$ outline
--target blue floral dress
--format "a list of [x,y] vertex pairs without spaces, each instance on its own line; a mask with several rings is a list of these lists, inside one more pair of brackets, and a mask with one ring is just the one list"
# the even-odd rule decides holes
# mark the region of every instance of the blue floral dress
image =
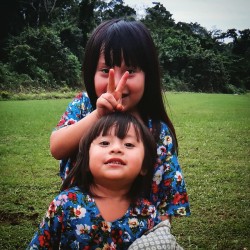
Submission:
[[143,235],[147,231],[152,228],[160,222],[159,214],[154,206],[147,199],[138,199],[136,203],[131,204],[124,216],[112,222],[108,222],[103,219],[96,205],[95,200],[86,193],[82,193],[78,187],[74,187],[60,193],[51,203],[45,217],[41,223],[38,230],[34,236],[27,249],[79,249],[83,250],[96,249],[114,250],[127,249],[135,240]]
[[[152,188],[150,201],[154,204],[161,215],[174,216],[186,216],[190,215],[190,209],[186,187],[182,172],[178,160],[176,152],[173,152],[173,146],[172,137],[167,125],[162,122],[161,127],[160,139],[157,145],[157,150],[158,158],[154,170],[154,176],[152,182]],[[78,94],[68,106],[65,113],[62,116],[56,128],[57,129],[76,123],[93,111],[90,100],[85,92]],[[60,162],[60,175],[62,179],[65,179],[68,173],[74,164],[74,159],[62,159]],[[148,124],[149,130],[153,127],[150,119]]]

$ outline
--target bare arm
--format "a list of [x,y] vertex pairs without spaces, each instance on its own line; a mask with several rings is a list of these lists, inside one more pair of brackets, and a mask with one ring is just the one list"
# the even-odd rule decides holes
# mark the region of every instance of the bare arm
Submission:
[[86,134],[89,130],[92,125],[99,119],[97,115],[97,111],[95,110],[80,121],[68,126],[62,128],[53,132],[52,133],[50,139],[50,150],[53,157],[59,160],[68,157],[78,149],[79,142],[82,136]]

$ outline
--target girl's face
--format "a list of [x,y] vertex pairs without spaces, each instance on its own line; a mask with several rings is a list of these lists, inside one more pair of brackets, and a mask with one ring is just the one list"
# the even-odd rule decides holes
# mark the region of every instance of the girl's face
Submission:
[[[124,111],[132,110],[135,109],[138,103],[143,96],[145,81],[145,74],[142,70],[138,68],[128,67],[125,64],[124,60],[123,60],[120,67],[114,66],[115,77],[115,81],[116,87],[123,74],[127,71],[129,72],[129,76],[122,94],[122,104],[124,107]],[[95,88],[96,93],[98,97],[104,93],[106,93],[109,79],[109,71],[110,67],[107,66],[105,62],[104,55],[101,53],[98,63],[96,71],[94,78]]]
[[124,185],[132,184],[132,183],[141,172],[142,163],[144,158],[144,146],[142,141],[138,141],[136,135],[134,127],[130,125],[127,135],[122,139],[118,138],[114,133],[115,128],[111,128],[110,133],[104,136],[102,135],[98,136],[91,144],[89,152],[89,167],[92,174],[94,178],[95,183],[98,184],[110,185],[112,180],[119,184]]

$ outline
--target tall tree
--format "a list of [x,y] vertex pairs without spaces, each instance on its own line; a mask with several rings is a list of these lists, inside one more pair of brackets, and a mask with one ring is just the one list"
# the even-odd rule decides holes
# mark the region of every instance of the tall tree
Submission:
[[21,11],[21,4],[19,1],[13,0],[3,0],[1,1],[0,2],[0,57],[2,61],[6,61],[7,60],[5,51],[4,50],[5,45],[6,47],[6,42],[7,38],[10,34],[15,35],[19,34],[25,25],[23,14]]
[[229,45],[231,49],[231,59],[229,64],[229,68],[231,77],[231,84],[244,89],[250,90],[250,29],[246,29],[241,31],[236,32],[236,30],[228,30],[227,35],[233,37],[233,42]]
[[133,16],[135,17],[136,15],[136,11],[132,8],[126,5],[124,5],[124,1],[123,0],[119,0],[103,1],[97,0],[96,4],[95,13],[95,17],[96,25],[100,24],[102,21],[114,18],[128,17]]
[[95,9],[97,0],[82,0],[79,7],[80,11],[79,12],[79,24],[78,22],[79,27],[82,31],[83,39],[83,47],[85,47],[88,37],[89,32],[95,27],[94,9]]
[[172,19],[172,14],[168,11],[166,9],[163,5],[157,2],[156,2],[154,7],[148,8],[146,10],[146,15],[142,20],[149,29],[153,31],[158,30],[158,28],[164,28],[173,27],[175,24],[174,19]]

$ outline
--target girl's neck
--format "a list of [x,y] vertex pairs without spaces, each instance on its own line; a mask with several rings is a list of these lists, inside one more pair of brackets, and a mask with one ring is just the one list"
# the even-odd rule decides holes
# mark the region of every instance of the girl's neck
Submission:
[[115,189],[115,190],[107,188],[99,184],[95,184],[90,187],[92,193],[93,192],[96,196],[94,198],[96,205],[98,208],[103,219],[108,222],[111,222],[116,220],[122,218],[127,211],[130,205],[131,200],[128,196],[128,193],[129,189],[125,188]]
[[128,193],[130,189],[130,187],[124,187],[112,188],[104,186],[100,184],[94,184],[90,186],[91,193],[92,193],[96,196],[100,198],[109,199],[113,199],[120,200],[129,199],[128,197]]

